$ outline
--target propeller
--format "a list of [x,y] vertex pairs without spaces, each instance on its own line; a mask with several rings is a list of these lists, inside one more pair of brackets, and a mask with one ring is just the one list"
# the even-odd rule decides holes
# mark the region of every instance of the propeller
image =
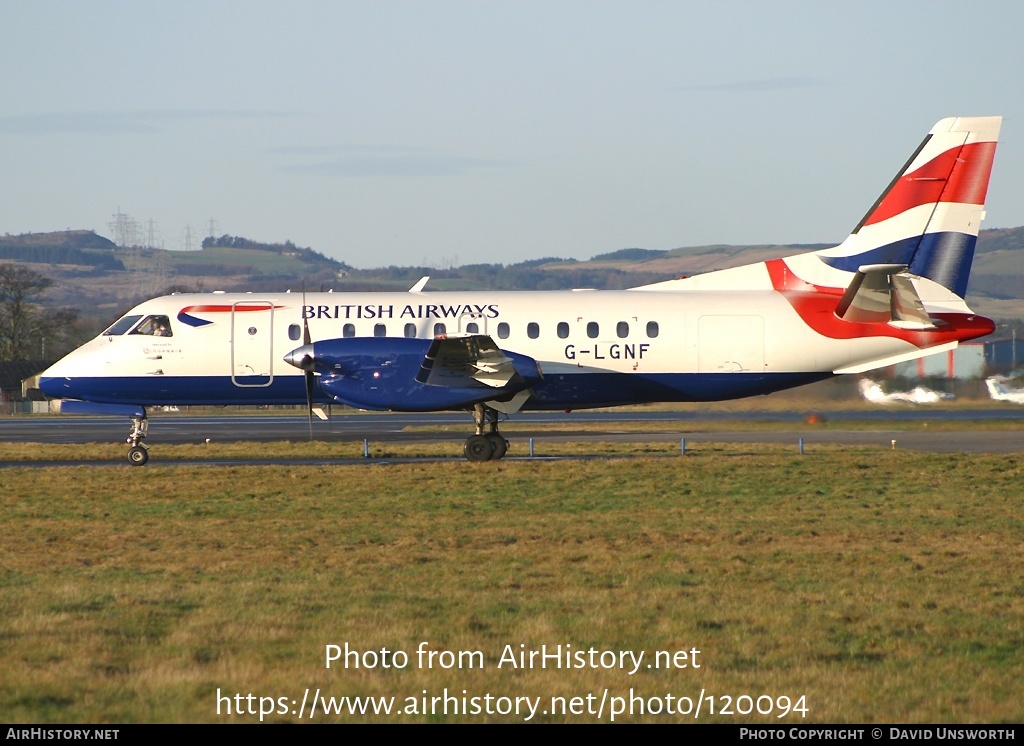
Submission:
[[316,364],[314,347],[305,310],[307,308],[305,283],[303,283],[302,292],[302,346],[295,348],[282,357],[287,363],[304,371],[304,379],[310,440],[313,440],[313,417],[314,413],[322,419],[328,419],[319,408],[314,408],[314,396],[316,384]]
[[[302,360],[300,367],[304,370],[309,436],[310,440],[313,441],[313,397],[315,381],[312,355],[307,358]],[[302,301],[303,341],[303,346],[308,348],[311,344],[311,337],[309,329],[308,320],[305,310],[306,306],[306,301],[305,282],[303,282]]]

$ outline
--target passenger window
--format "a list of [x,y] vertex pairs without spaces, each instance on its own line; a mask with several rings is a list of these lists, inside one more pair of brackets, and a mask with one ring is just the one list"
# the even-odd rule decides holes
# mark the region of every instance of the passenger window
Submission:
[[557,326],[557,336],[562,339],[568,338],[569,334],[569,327],[568,323],[564,322],[559,322]]
[[346,323],[343,327],[343,338],[351,338],[355,337],[355,329],[354,324],[350,323]]
[[510,332],[510,328],[508,323],[504,322],[499,322],[497,329],[498,337],[501,339],[508,339]]
[[471,322],[466,325],[466,330],[468,333],[475,334],[479,333],[479,325],[475,322]]
[[122,318],[109,327],[104,333],[104,335],[114,336],[123,334],[135,325],[142,317],[141,315],[130,315]]
[[617,323],[616,331],[619,338],[627,338],[629,334],[629,323],[622,321]]
[[433,332],[435,337],[438,336],[446,334],[446,327],[444,323],[435,323],[434,325]]
[[411,323],[407,323],[404,328],[404,336],[407,338],[414,338],[416,335],[416,329],[415,325]]
[[386,337],[386,324],[376,324],[374,327],[374,337]]
[[166,315],[154,315],[146,318],[131,334],[167,337],[172,336],[169,320]]
[[290,324],[288,330],[288,335],[290,340],[295,341],[300,340],[301,330],[299,324]]
[[647,336],[650,338],[656,338],[659,333],[659,327],[658,322],[654,321],[649,321],[647,324]]
[[527,327],[527,334],[530,339],[537,339],[539,336],[539,327],[538,323],[534,322],[530,322]]
[[599,326],[597,322],[588,322],[587,327],[587,333],[588,337],[593,339],[599,337]]

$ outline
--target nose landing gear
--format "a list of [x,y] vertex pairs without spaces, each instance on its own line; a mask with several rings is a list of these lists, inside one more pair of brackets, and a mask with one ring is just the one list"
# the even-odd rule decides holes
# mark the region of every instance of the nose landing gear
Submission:
[[126,441],[130,446],[128,450],[127,457],[129,464],[136,466],[141,466],[146,464],[149,459],[148,448],[143,442],[148,434],[148,419],[144,412],[141,417],[132,417],[132,429]]

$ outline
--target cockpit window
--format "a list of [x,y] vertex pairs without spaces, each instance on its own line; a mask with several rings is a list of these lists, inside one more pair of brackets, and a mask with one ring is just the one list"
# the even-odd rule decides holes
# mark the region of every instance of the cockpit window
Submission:
[[166,315],[154,315],[148,317],[131,332],[132,334],[167,337],[172,336],[169,320]]
[[112,336],[117,335],[121,335],[136,324],[142,317],[141,315],[130,315],[121,318],[106,330],[103,334]]

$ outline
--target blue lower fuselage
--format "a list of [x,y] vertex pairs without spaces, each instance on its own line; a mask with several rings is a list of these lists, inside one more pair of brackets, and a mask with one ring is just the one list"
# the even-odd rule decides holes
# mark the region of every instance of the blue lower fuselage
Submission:
[[[578,409],[656,402],[698,402],[740,398],[770,393],[829,378],[829,372],[761,374],[744,373],[630,374],[602,373],[545,375],[543,382],[531,388],[531,396],[523,408],[539,410]],[[151,406],[182,405],[306,404],[303,376],[275,376],[270,380],[235,378],[224,376],[180,377],[157,379],[120,377],[42,378],[39,386],[46,396],[103,403]],[[366,409],[418,412],[449,408],[460,409],[466,406],[445,404],[443,387],[419,385],[415,396],[402,405],[395,405],[392,392],[384,392],[378,397],[369,392],[348,401],[327,396],[318,384],[314,389],[314,401],[321,404],[342,403]]]

